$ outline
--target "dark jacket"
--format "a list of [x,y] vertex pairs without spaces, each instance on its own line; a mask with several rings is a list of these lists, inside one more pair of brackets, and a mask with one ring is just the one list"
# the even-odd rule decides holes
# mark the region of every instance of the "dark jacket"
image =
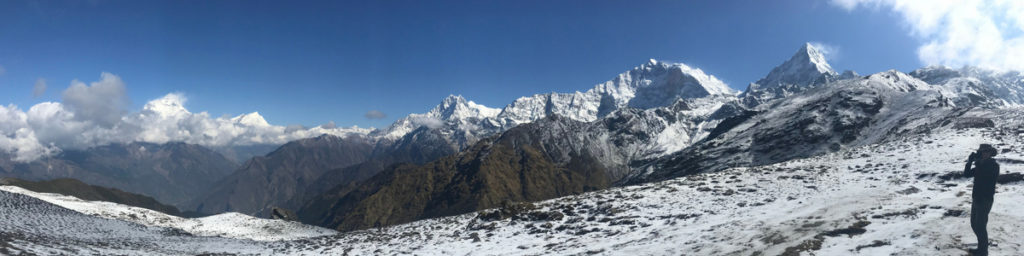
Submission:
[[974,177],[973,197],[978,198],[992,198],[995,193],[995,187],[999,172],[999,165],[993,158],[982,160],[976,160],[974,168],[971,168],[971,164],[969,161],[965,167],[964,176],[967,177]]

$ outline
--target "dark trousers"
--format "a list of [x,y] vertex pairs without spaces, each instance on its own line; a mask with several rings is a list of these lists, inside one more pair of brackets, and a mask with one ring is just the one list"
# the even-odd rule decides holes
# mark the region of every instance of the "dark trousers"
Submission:
[[980,252],[987,253],[988,244],[989,244],[987,229],[988,216],[993,204],[993,197],[974,197],[973,200],[971,212],[971,226],[978,240],[978,248]]

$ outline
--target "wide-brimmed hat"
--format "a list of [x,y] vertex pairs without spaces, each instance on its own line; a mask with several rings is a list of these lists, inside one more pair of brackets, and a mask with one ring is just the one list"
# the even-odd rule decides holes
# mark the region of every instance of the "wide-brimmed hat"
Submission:
[[986,152],[990,152],[991,154],[991,156],[995,156],[998,154],[998,150],[995,148],[990,144],[981,144],[978,149],[977,152],[980,154]]

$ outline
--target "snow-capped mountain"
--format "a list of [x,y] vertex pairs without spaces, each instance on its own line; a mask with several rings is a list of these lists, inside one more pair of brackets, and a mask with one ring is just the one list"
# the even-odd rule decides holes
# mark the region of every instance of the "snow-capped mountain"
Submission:
[[492,119],[499,114],[501,110],[484,106],[468,100],[460,95],[451,95],[443,99],[441,103],[426,113],[418,114],[411,114],[398,120],[388,127],[370,133],[370,137],[381,139],[388,142],[396,141],[407,134],[421,127],[426,127],[439,130],[449,138],[451,143],[461,148],[480,139],[481,137],[490,135],[501,130],[500,126]]
[[385,139],[395,140],[420,127],[424,126],[436,129],[447,128],[457,132],[473,133],[482,121],[486,119],[495,117],[500,113],[500,109],[490,108],[465,99],[460,95],[450,95],[442,100],[442,102],[426,113],[418,114],[411,114],[398,120],[388,127],[383,129],[372,132],[371,136],[384,138]]
[[425,126],[432,129],[438,129],[450,137],[453,143],[463,148],[486,136],[492,135],[524,123],[529,123],[551,115],[557,115],[584,122],[591,122],[608,115],[619,109],[626,108],[650,109],[671,106],[679,100],[690,100],[708,98],[720,99],[735,96],[737,92],[715,77],[700,70],[681,63],[670,63],[651,59],[650,61],[583,92],[538,94],[520,98],[501,109],[490,108],[465,99],[461,96],[451,95],[427,113],[410,115],[398,120],[388,127],[370,133],[371,137],[393,141],[418,128]]
[[[865,77],[857,77],[808,88],[787,97],[771,101],[753,111],[741,106],[731,94],[690,99],[679,99],[671,106],[648,109],[623,108],[593,122],[584,122],[556,115],[514,127],[453,156],[418,166],[402,166],[389,169],[358,188],[347,187],[352,194],[335,194],[330,212],[308,222],[346,230],[407,222],[420,217],[465,212],[495,205],[502,198],[535,200],[576,193],[580,187],[602,188],[617,184],[636,184],[740,166],[755,166],[819,155],[847,148],[873,144],[928,131],[961,113],[944,91],[899,71],[887,71]],[[512,184],[541,179],[533,170],[542,169],[544,174],[567,172],[566,176],[586,174],[591,179],[550,179],[546,188],[511,186],[481,186],[476,184]],[[422,184],[409,184],[406,175],[428,175],[415,180],[439,180],[428,188],[411,189]],[[450,188],[461,193],[441,194],[440,188]],[[507,159],[506,156],[534,156],[526,160]],[[527,167],[507,166],[507,162],[528,163]],[[444,202],[437,205],[422,205],[423,200]],[[468,195],[460,188],[478,188]],[[381,203],[379,198],[392,198],[386,203]]]
[[693,99],[711,96],[736,95],[737,92],[718,79],[700,70],[681,63],[670,63],[651,59],[649,62],[621,74],[612,79],[584,92],[539,94],[520,98],[503,109],[497,118],[505,128],[534,121],[549,115],[558,115],[585,122],[594,121],[619,109],[629,107],[641,109],[647,109],[670,106],[680,99]]
[[[643,151],[633,154],[638,155],[667,154],[678,150],[698,140],[716,125],[717,120],[707,118],[724,104],[734,100],[738,92],[730,88],[723,82],[699,69],[680,63],[663,62],[652,59],[650,61],[583,92],[539,94],[520,98],[500,110],[484,106],[455,95],[448,96],[438,105],[426,113],[410,115],[400,119],[388,127],[370,132],[368,137],[380,140],[383,144],[396,143],[400,138],[421,127],[437,130],[455,147],[463,149],[479,140],[519,125],[536,121],[548,116],[556,115],[583,122],[592,122],[614,113],[618,110],[630,108],[642,110],[663,109],[660,111],[681,112],[676,116],[663,120],[653,121],[659,124],[645,132],[655,137],[661,136],[657,145],[645,145]],[[681,140],[670,136],[675,135],[684,136]]]
[[[687,65],[652,61],[622,74],[585,92],[543,94],[521,98],[499,112],[467,100],[460,96],[450,96],[426,114],[414,114],[399,120],[393,126],[371,133],[371,137],[382,138],[373,155],[391,156],[393,146],[418,137],[417,133],[426,134],[434,144],[450,144],[457,150],[468,149],[482,138],[497,134],[498,140],[511,135],[503,133],[508,129],[536,122],[541,123],[514,132],[517,142],[511,143],[513,150],[532,151],[517,145],[529,145],[543,153],[543,160],[555,166],[591,166],[600,169],[599,174],[608,180],[585,186],[599,188],[616,183],[633,174],[632,163],[639,161],[647,161],[682,150],[710,135],[720,123],[734,116],[748,112],[737,102],[736,93],[719,80]],[[327,194],[308,199],[298,213],[310,223],[335,223],[323,218],[331,218],[336,204],[355,206],[366,198],[345,199],[346,194],[360,187],[358,183],[328,181],[338,180],[330,177],[362,177],[382,171],[388,172],[395,159],[412,159],[410,154],[399,154],[398,158],[388,157],[331,171],[312,187]],[[538,193],[534,199],[543,199],[565,194],[551,193]],[[361,227],[372,224],[354,222],[351,227]],[[434,160],[421,158],[415,163],[420,164]],[[489,158],[491,153],[480,153],[479,157]],[[458,158],[472,158],[477,157],[472,153]],[[408,185],[396,184],[381,184],[383,187]],[[382,224],[394,224],[396,220],[392,219]],[[448,154],[429,154],[437,158]],[[398,223],[411,220],[403,217]],[[483,162],[499,160],[477,159]],[[451,212],[463,212],[468,209],[460,209]],[[340,214],[350,214],[343,208]]]
[[[749,85],[746,91],[740,96],[744,104],[750,108],[775,99],[783,98],[816,86],[836,80],[839,76],[827,62],[822,52],[809,43],[802,46],[789,60],[771,70],[767,76]],[[842,77],[851,77],[856,75],[852,72]]]

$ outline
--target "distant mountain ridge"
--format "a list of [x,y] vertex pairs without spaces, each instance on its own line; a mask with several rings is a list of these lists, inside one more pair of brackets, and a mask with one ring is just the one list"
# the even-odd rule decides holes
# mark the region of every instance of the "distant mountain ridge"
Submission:
[[0,157],[0,176],[18,178],[28,180],[45,180],[61,178],[73,178],[89,184],[119,189],[124,191],[151,196],[162,202],[181,207],[186,202],[207,189],[216,181],[230,173],[238,165],[217,152],[202,146],[177,142],[162,144],[136,142],[125,144],[114,144],[79,150],[66,150],[57,155],[26,163],[13,161],[8,157]]
[[214,214],[224,212],[238,212],[255,216],[268,217],[271,207],[282,207],[286,209],[296,209],[302,202],[291,201],[292,198],[301,198],[306,189],[325,173],[330,170],[350,166],[365,161],[370,157],[373,147],[372,142],[360,136],[339,137],[331,135],[322,135],[317,137],[298,140],[287,143],[269,154],[249,160],[239,168],[222,179],[216,180],[209,190],[205,190],[188,203],[185,209],[205,214]]

